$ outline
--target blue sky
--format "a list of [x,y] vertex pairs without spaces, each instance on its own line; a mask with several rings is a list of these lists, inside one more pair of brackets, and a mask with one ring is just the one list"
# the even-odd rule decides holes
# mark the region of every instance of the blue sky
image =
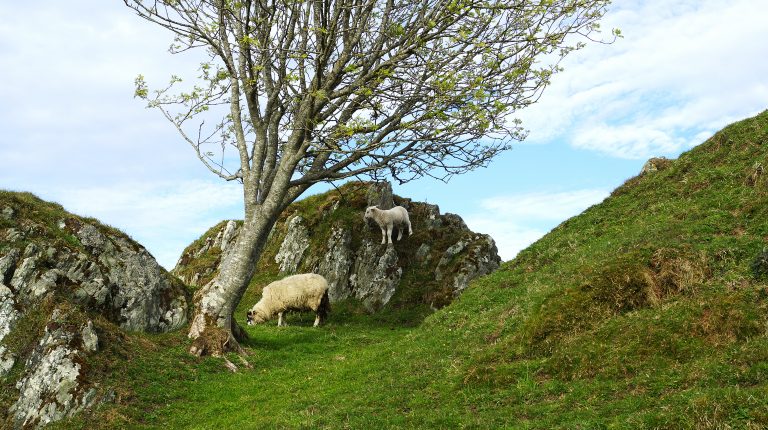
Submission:
[[[659,0],[633,1],[616,0],[602,23],[605,29],[619,27],[626,37],[609,46],[596,44],[573,54],[564,64],[566,71],[556,76],[538,104],[519,114],[530,134],[529,138],[495,160],[489,167],[455,178],[447,184],[427,179],[394,188],[399,195],[440,205],[442,211],[460,214],[473,229],[493,235],[505,261],[565,219],[604,199],[611,191],[636,173],[651,156],[675,157],[699,143],[725,125],[768,109],[768,1]],[[94,217],[125,231],[148,248],[164,266],[171,269],[183,248],[219,219],[242,217],[240,187],[213,178],[158,112],[147,110],[133,95],[133,80],[139,72],[155,83],[165,82],[171,74],[196,69],[196,58],[167,54],[171,36],[132,15],[120,1],[38,0],[35,2],[0,2],[0,21],[0,188],[33,192],[41,197],[61,203],[71,212]]]

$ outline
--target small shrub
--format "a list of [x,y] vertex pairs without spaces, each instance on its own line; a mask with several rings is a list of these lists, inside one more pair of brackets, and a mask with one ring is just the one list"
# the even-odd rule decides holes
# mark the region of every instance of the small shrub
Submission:
[[545,299],[540,308],[527,322],[523,332],[530,351],[536,351],[550,353],[559,342],[569,336],[592,329],[607,319],[635,310],[659,305],[665,298],[684,293],[691,294],[710,277],[706,256],[699,254],[691,254],[683,250],[660,248],[647,257],[647,252],[639,251],[628,252],[596,266],[584,269],[582,275],[585,280],[580,286],[567,288],[557,291]]

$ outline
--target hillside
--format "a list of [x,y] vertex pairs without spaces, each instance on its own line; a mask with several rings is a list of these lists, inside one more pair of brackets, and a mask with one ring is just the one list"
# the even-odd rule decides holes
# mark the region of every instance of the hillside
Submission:
[[492,274],[474,281],[454,303],[428,317],[419,327],[408,329],[350,316],[340,318],[319,329],[306,328],[308,317],[287,328],[264,326],[249,327],[248,360],[254,367],[233,375],[212,359],[191,362],[185,358],[182,336],[147,337],[149,343],[169,345],[138,350],[127,366],[123,398],[112,407],[68,421],[63,427],[121,428],[128,425],[140,428],[446,428],[594,429],[767,428],[768,422],[768,182],[763,168],[768,162],[768,111],[730,126],[676,160],[658,164],[659,169],[628,180],[604,202],[567,221]]
[[59,205],[43,201],[30,193],[0,191],[0,388],[0,428],[32,428],[70,416],[104,402],[112,402],[116,388],[107,382],[125,359],[125,346],[134,342],[124,332],[165,332],[178,329],[186,324],[190,297],[183,285],[164,270],[146,250],[122,232],[91,219],[68,213]]

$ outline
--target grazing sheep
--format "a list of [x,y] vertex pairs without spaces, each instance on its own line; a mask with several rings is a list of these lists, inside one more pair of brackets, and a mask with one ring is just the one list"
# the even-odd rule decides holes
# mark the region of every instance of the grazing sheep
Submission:
[[247,325],[258,324],[268,320],[276,314],[278,315],[278,326],[284,325],[283,315],[284,311],[297,311],[310,310],[316,312],[315,327],[326,318],[330,307],[328,295],[328,283],[324,277],[317,274],[310,273],[290,276],[271,283],[263,289],[262,297],[247,314]]
[[388,239],[388,243],[393,243],[392,238],[392,232],[394,224],[398,226],[398,235],[397,240],[401,240],[403,231],[402,226],[407,226],[409,235],[413,234],[407,210],[401,206],[396,206],[392,209],[384,210],[380,209],[376,206],[367,207],[364,217],[365,220],[372,219],[378,224],[382,232],[382,240],[381,244],[386,244]]

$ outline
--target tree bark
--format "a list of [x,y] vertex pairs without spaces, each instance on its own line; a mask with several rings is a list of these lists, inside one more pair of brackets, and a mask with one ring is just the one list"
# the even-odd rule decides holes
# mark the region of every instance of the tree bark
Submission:
[[256,265],[265,245],[269,234],[277,219],[276,211],[265,211],[263,207],[256,210],[248,211],[233,250],[222,263],[220,273],[206,285],[195,293],[194,301],[196,307],[188,335],[193,341],[189,352],[194,355],[209,355],[218,356],[229,351],[240,351],[239,341],[245,339],[245,334],[233,318],[234,310],[245,292],[254,273]]

